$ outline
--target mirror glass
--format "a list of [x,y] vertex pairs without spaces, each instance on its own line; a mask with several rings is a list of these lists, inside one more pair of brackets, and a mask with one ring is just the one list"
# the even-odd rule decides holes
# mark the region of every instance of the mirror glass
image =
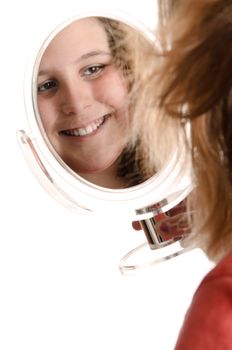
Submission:
[[37,105],[40,118],[47,137],[52,146],[59,156],[74,172],[93,184],[112,189],[122,189],[141,184],[153,174],[145,174],[142,168],[144,156],[140,150],[140,139],[132,142],[131,127],[133,116],[133,108],[135,95],[138,91],[138,55],[143,71],[149,66],[147,54],[154,44],[144,33],[118,20],[102,17],[91,16],[73,21],[57,32],[49,42],[42,53],[37,73]]

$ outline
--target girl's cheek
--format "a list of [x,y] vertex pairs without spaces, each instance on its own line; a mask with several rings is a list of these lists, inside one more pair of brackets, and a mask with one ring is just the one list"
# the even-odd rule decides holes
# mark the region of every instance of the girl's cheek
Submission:
[[53,116],[52,109],[48,103],[44,100],[41,98],[42,99],[38,100],[38,108],[41,120],[42,120],[42,123],[46,132],[49,132],[53,124],[54,120]]
[[117,82],[111,81],[111,83],[100,87],[102,88],[96,90],[97,98],[98,100],[116,109],[121,109],[125,107],[123,106],[126,106],[128,102],[128,98],[127,91],[117,84]]
[[95,86],[95,91],[97,96],[98,94],[98,99],[101,99],[103,102],[116,108],[121,108],[126,104],[127,104],[128,99],[128,95],[127,86],[125,79],[121,73],[114,68],[110,67],[107,72],[107,73],[102,76],[101,79],[97,80]]

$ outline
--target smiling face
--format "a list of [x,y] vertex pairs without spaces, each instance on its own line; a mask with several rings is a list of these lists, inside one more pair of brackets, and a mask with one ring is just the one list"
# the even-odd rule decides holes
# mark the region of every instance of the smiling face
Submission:
[[114,165],[126,144],[128,125],[128,92],[126,80],[120,69],[115,66],[108,42],[107,35],[103,26],[97,19],[89,18],[73,22],[59,33],[50,43],[46,49],[40,63],[38,79],[38,107],[44,127],[50,141],[63,160],[76,172],[82,175],[103,172]]

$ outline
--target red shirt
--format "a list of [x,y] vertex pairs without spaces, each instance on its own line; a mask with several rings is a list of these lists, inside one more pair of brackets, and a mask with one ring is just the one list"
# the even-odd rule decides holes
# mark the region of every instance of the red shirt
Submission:
[[229,255],[221,260],[216,267],[211,270],[202,281],[194,295],[192,302],[189,309],[186,314],[185,319],[176,344],[175,350],[232,350],[232,251]]

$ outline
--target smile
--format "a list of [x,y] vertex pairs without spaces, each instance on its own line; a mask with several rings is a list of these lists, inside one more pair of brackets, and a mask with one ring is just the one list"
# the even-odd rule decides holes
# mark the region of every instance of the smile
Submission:
[[86,127],[71,129],[59,131],[59,135],[71,136],[80,137],[87,136],[92,134],[103,125],[108,118],[111,117],[111,114],[107,114],[102,117],[97,119],[89,124]]

